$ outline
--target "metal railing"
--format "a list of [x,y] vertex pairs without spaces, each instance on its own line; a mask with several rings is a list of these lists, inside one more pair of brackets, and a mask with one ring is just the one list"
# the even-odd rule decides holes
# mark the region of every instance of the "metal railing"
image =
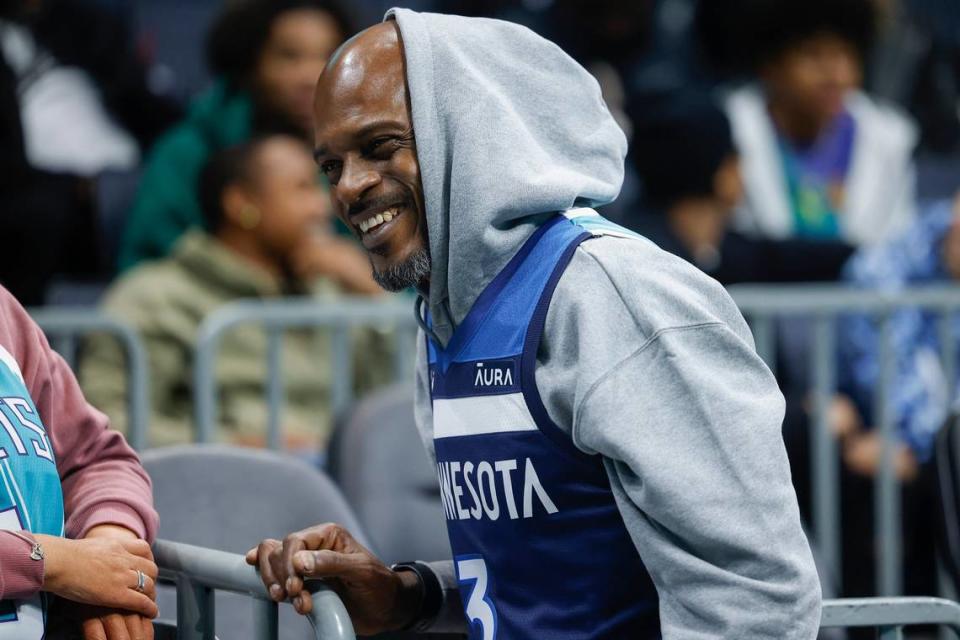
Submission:
[[[175,583],[177,595],[176,640],[215,640],[213,591],[218,590],[247,595],[254,599],[253,611],[255,637],[259,640],[275,640],[278,636],[278,605],[271,600],[256,570],[247,564],[242,556],[221,551],[158,539],[153,546],[154,557],[160,569],[160,581]],[[352,640],[356,638],[350,618],[340,598],[321,581],[309,581],[306,586],[314,595],[314,608],[307,618],[318,640]]]
[[825,566],[839,579],[841,562],[839,484],[836,441],[830,430],[828,411],[837,383],[836,366],[838,361],[836,333],[838,317],[850,314],[866,314],[875,318],[879,324],[880,375],[878,387],[874,390],[876,423],[882,438],[883,446],[875,496],[875,526],[880,538],[877,560],[878,592],[887,597],[902,593],[901,507],[899,485],[893,468],[894,417],[890,411],[888,391],[892,382],[894,356],[890,346],[889,325],[892,314],[903,309],[914,308],[938,314],[938,334],[943,367],[949,390],[955,385],[957,348],[950,323],[960,306],[960,287],[937,287],[913,289],[889,293],[851,289],[830,285],[762,286],[743,285],[730,288],[730,293],[751,324],[758,353],[774,370],[777,353],[776,320],[786,317],[806,317],[812,320],[813,347],[810,353],[814,419],[811,430],[813,518],[814,537]]
[[44,308],[29,310],[30,315],[48,337],[53,347],[75,372],[79,339],[90,334],[108,334],[116,338],[123,348],[127,359],[127,374],[128,440],[135,449],[142,450],[147,445],[147,431],[149,412],[149,398],[148,365],[146,351],[138,334],[132,327],[97,310]]
[[267,333],[267,443],[270,448],[279,449],[282,441],[281,422],[284,395],[282,369],[282,336],[284,331],[294,328],[313,328],[330,330],[332,339],[332,375],[331,403],[334,416],[340,415],[353,401],[353,362],[351,329],[357,327],[391,327],[394,331],[394,375],[397,380],[413,375],[414,337],[417,328],[412,302],[405,300],[382,302],[357,299],[327,303],[312,301],[278,301],[267,304],[255,301],[240,301],[219,308],[207,317],[199,330],[194,367],[196,441],[204,443],[213,441],[218,419],[217,400],[216,363],[224,334],[240,325],[253,324],[262,326]]
[[910,625],[940,625],[950,629],[960,639],[960,604],[940,598],[916,597],[912,598],[866,598],[826,600],[823,604],[821,628],[829,628],[874,627],[878,628],[880,640],[900,640],[904,638],[903,627]]
[[[154,543],[154,555],[160,570],[160,581],[175,583],[177,592],[176,640],[215,640],[213,590],[225,591],[247,595],[254,599],[254,634],[260,640],[270,640],[278,638],[278,605],[270,599],[257,571],[247,564],[242,556],[190,545],[161,540]],[[870,598],[825,600],[823,606],[820,628],[878,627],[880,640],[903,640],[903,627],[910,625],[941,625],[950,629],[960,638],[960,604],[940,598],[918,597],[914,598]],[[320,581],[310,581],[306,584],[314,596],[314,608],[307,617],[318,640],[355,640],[352,622],[340,598]]]

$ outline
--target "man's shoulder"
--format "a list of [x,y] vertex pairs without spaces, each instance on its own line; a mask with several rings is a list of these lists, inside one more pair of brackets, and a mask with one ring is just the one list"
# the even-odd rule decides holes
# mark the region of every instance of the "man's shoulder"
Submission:
[[586,241],[578,248],[558,284],[550,307],[566,314],[588,315],[593,323],[605,324],[629,317],[642,335],[649,338],[666,329],[721,322],[735,325],[743,321],[729,296],[720,284],[686,261],[661,249],[645,238],[625,238],[613,236],[600,236]]

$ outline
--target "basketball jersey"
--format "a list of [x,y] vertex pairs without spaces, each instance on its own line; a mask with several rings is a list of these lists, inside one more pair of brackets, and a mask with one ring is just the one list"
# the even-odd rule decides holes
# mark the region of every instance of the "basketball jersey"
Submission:
[[[39,415],[26,387],[18,364],[9,352],[0,347],[0,529],[64,536],[63,497],[53,449]],[[45,594],[41,593],[28,600],[0,600],[0,640],[41,640],[44,635],[47,611]],[[29,549],[25,541],[23,553],[28,555]]]
[[657,593],[619,513],[600,455],[587,455],[574,445],[569,435],[552,422],[537,391],[535,376],[536,356],[553,290],[579,244],[594,235],[636,235],[609,222],[591,210],[581,209],[558,215],[540,227],[479,297],[444,349],[428,341],[435,452],[442,499],[463,605],[470,625],[469,640],[652,639],[660,636]]

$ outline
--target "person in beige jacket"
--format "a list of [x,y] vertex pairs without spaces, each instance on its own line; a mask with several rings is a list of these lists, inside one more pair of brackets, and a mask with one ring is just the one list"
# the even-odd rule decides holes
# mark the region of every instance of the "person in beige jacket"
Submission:
[[[380,295],[371,277],[368,261],[353,243],[329,233],[329,198],[319,182],[309,150],[301,141],[285,136],[270,136],[221,152],[210,161],[200,178],[200,196],[210,232],[194,231],[184,235],[169,258],[146,263],[125,274],[108,290],[102,308],[109,314],[136,327],[148,350],[152,409],[147,438],[152,446],[190,442],[194,434],[192,368],[199,327],[206,316],[222,305],[241,299],[275,299],[287,296],[308,296],[333,302],[345,294]],[[300,450],[323,448],[331,426],[330,387],[336,371],[331,370],[329,332],[317,329],[287,331],[283,337],[282,366],[285,401],[281,421],[286,448]],[[242,325],[225,334],[216,367],[219,409],[219,441],[262,446],[266,438],[266,333],[256,325]],[[114,340],[106,336],[89,339],[81,364],[81,382],[90,402],[108,414],[116,427],[125,430],[126,382],[123,352]],[[362,355],[353,366],[355,387],[362,391],[388,379],[392,370],[386,352],[387,337],[380,331],[357,332],[354,352]]]

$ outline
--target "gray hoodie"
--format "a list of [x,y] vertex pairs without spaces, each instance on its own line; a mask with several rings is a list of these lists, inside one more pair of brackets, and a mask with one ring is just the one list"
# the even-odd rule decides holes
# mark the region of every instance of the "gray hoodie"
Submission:
[[[772,374],[756,354],[750,332],[731,299],[715,281],[645,240],[606,236],[581,243],[560,280],[551,302],[537,359],[536,382],[550,416],[583,452],[601,455],[623,520],[658,590],[663,638],[807,639],[816,637],[820,616],[820,588],[808,542],[803,533],[780,430],[785,405]],[[543,220],[555,212],[610,203],[620,191],[626,143],[590,75],[556,46],[514,23],[392,10],[386,16],[397,19],[403,40],[415,135],[425,197],[432,268],[428,301],[437,339],[445,343],[477,297]],[[432,564],[446,590],[446,607],[433,628],[465,630],[451,562]],[[433,430],[423,335],[418,354],[416,408],[418,427],[431,454]]]

